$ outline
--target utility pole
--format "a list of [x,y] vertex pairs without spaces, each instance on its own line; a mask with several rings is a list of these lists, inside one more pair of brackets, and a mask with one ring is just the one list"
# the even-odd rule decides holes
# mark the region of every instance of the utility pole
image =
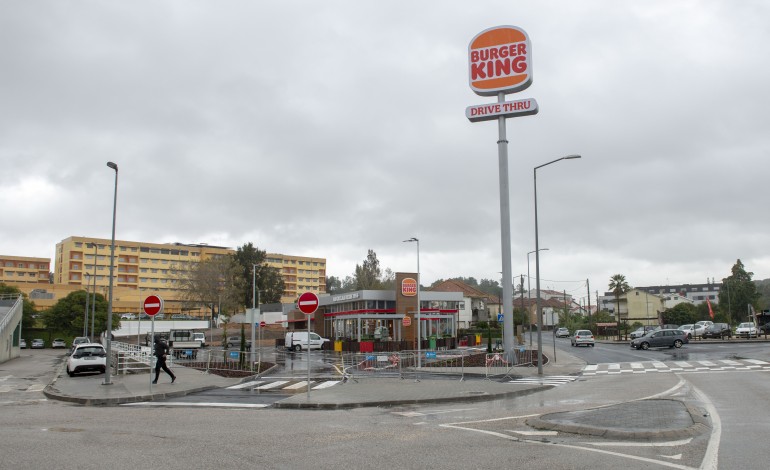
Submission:
[[589,281],[590,280],[586,279],[587,288],[587,292],[588,312],[588,320],[589,330],[591,330],[591,312],[590,291],[590,286]]

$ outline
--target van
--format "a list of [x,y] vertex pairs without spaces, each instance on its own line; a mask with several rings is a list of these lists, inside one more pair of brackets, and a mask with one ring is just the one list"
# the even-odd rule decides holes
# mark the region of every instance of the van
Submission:
[[295,332],[287,332],[285,338],[285,344],[286,348],[295,351],[299,351],[308,348],[308,333],[309,335],[309,349],[322,349],[324,343],[330,340],[321,337],[317,334],[312,332],[293,331]]
[[201,342],[201,346],[204,347],[206,346],[206,341],[205,334],[202,332],[193,332],[193,339]]

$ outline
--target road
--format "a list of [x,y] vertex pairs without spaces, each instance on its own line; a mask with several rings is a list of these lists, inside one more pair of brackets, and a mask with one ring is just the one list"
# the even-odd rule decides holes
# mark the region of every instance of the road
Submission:
[[[45,350],[24,353],[23,357],[0,366],[0,416],[0,468],[96,468],[134,469],[138,466],[158,466],[164,468],[344,468],[382,466],[419,469],[524,467],[532,469],[635,468],[767,468],[763,456],[770,424],[768,370],[760,369],[709,370],[689,373],[679,372],[585,376],[535,395],[497,401],[326,411],[281,410],[263,406],[243,409],[210,407],[87,407],[46,400],[38,387],[50,379],[62,352]],[[543,433],[526,425],[527,417],[624,403],[628,400],[653,397],[681,399],[709,416],[713,428],[695,438],[648,442],[620,441],[562,433]],[[690,345],[680,351],[688,355],[675,361],[770,360],[770,345],[735,344],[725,347]],[[673,368],[674,356],[667,356],[670,351],[633,351],[623,345],[604,345],[576,350],[559,342],[563,352],[584,355],[607,354],[609,358],[644,363],[657,360]],[[278,395],[243,392],[256,404],[267,404]],[[215,391],[207,400],[221,400],[223,391]]]

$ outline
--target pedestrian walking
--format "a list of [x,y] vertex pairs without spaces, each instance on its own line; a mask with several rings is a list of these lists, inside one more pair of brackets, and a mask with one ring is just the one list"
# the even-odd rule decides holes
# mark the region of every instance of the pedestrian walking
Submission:
[[171,378],[171,383],[175,383],[176,377],[166,364],[166,358],[169,352],[169,348],[167,344],[161,340],[159,336],[154,337],[154,355],[156,356],[155,377],[152,383],[157,384],[159,374],[161,369],[167,373]]

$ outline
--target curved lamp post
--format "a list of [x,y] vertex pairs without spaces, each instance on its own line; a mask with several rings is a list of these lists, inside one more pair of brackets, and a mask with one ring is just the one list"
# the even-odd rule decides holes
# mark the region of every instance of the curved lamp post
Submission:
[[113,283],[114,263],[115,241],[116,209],[118,177],[118,165],[112,162],[108,162],[107,166],[115,171],[114,198],[113,207],[112,230],[111,242],[110,263],[109,293],[107,318],[106,339],[107,366],[105,372],[105,376],[103,385],[111,385],[111,358],[112,320],[113,298]]
[[540,296],[539,248],[538,220],[537,203],[537,170],[548,165],[564,160],[571,159],[580,159],[581,155],[568,155],[535,167],[533,171],[534,175],[534,197],[535,219],[535,240],[536,270],[536,307],[538,330],[537,338],[538,340],[538,375],[542,376],[543,372],[542,359],[542,320]]

